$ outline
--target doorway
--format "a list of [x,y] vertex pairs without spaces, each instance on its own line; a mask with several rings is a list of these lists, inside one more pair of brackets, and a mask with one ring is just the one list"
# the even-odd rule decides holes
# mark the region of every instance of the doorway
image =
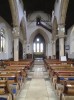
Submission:
[[59,39],[57,39],[56,42],[56,59],[59,59]]
[[23,49],[22,44],[19,40],[19,59],[23,59]]

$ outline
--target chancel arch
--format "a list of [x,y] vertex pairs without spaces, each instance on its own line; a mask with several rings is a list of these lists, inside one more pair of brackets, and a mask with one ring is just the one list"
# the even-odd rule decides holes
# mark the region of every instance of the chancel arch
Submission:
[[45,31],[39,28],[40,29],[35,30],[31,35],[29,40],[30,50],[30,54],[31,52],[33,56],[33,43],[35,38],[38,34],[39,33],[42,38],[43,36],[43,38],[45,42],[45,46],[46,44],[45,49],[44,55],[50,57],[48,56],[52,56],[52,51],[51,53],[52,49],[52,48],[51,44],[52,46],[51,41],[50,39],[51,35],[49,32],[50,36],[50,38],[48,35]]

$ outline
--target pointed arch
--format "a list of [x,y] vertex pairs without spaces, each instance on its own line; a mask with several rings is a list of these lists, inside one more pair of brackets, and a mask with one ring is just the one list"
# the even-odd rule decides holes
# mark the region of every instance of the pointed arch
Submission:
[[57,32],[58,34],[57,27],[58,29],[57,19],[55,15],[54,18],[52,26],[52,36],[53,40],[55,39]]
[[23,39],[27,40],[26,39],[27,37],[26,36],[26,25],[25,18],[23,16],[20,23],[20,28],[22,31]]
[[71,30],[70,33],[71,31],[70,36],[70,54],[74,53],[74,24],[71,28]]
[[46,32],[43,30],[39,28],[35,30],[31,35],[29,41],[29,43],[32,43],[36,35],[39,33],[42,35],[45,40],[46,43],[49,43],[50,41],[50,40]]

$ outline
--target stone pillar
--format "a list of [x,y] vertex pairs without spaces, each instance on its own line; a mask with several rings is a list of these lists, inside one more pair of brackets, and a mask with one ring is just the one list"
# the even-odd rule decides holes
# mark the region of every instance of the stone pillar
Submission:
[[45,54],[47,58],[48,52],[48,43],[46,43],[46,53]]
[[12,16],[13,25],[19,25],[19,17],[18,8],[18,4],[17,0],[8,0],[9,2],[11,12]]
[[65,30],[65,29],[64,25],[59,25],[58,33],[59,41],[59,58],[62,56],[64,56],[64,50],[65,52],[64,47],[64,42],[65,34],[64,36]]
[[52,59],[56,59],[56,42],[54,41],[52,41]]
[[48,58],[52,58],[52,43],[47,43],[47,49],[46,53],[47,51],[47,56]]
[[24,39],[23,46],[23,59],[26,59],[26,41]]
[[18,27],[14,27],[13,30],[14,42],[14,61],[19,61],[19,28]]
[[60,37],[59,40],[59,54],[60,58],[62,56],[64,56],[64,37]]
[[17,37],[15,38],[14,39],[14,61],[19,61],[19,38]]

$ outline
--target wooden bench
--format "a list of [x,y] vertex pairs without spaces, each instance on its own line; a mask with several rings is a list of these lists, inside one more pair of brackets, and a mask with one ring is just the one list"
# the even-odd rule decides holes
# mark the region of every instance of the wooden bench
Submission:
[[[74,96],[73,98],[74,92],[74,87],[73,89],[74,83],[74,67],[73,66],[74,62],[69,61],[63,62],[56,60],[52,60],[48,61],[50,60],[45,60],[44,62],[46,67],[50,69],[49,70],[50,79],[55,88],[57,93],[59,96],[60,100],[74,100]],[[67,88],[67,92],[66,90]]]
[[60,68],[50,69],[49,72],[50,77],[51,81],[53,80],[54,76],[58,74],[59,73],[64,73],[62,74],[67,73],[73,73],[74,72],[74,68],[66,68],[62,67]]
[[16,96],[20,90],[19,91],[20,87],[19,89],[19,83],[20,83],[18,79],[20,77],[15,74],[17,73],[2,73],[1,72],[0,77],[1,82],[3,80],[7,81],[8,91],[12,94],[13,98],[13,100],[17,97]]
[[9,93],[7,82],[6,80],[0,80],[0,100],[12,100],[12,97],[11,93]]
[[61,95],[61,100],[74,100],[74,83],[70,83],[72,82],[69,83],[65,85],[64,86],[64,90],[62,94]]
[[61,61],[54,59],[56,60],[49,60],[45,59],[44,62],[45,67],[48,68],[51,66],[58,65],[64,65],[68,64],[69,65],[73,65],[74,63],[74,62],[70,61]]
[[[60,75],[60,73],[57,79],[57,82],[55,84],[57,93],[60,97],[61,99],[61,94],[64,93],[66,93],[67,89],[66,91],[66,86],[69,85],[70,82],[73,86],[74,82],[74,72],[73,74],[72,72],[73,76],[69,76],[70,74],[71,73],[67,74],[69,73],[64,73],[64,75]],[[70,93],[69,92],[69,94],[70,94]]]
[[28,69],[32,67],[33,65],[33,60],[23,60],[19,61],[4,61],[5,66],[6,65],[13,66],[20,65],[18,66],[23,66]]
[[24,79],[27,75],[27,71],[26,73],[25,67],[21,67],[20,65],[20,67],[14,66],[7,66],[5,70],[20,70],[23,77]]
[[60,82],[58,81],[63,80],[66,79],[62,76],[70,76],[68,77],[74,76],[74,71],[70,70],[72,71],[66,70],[63,70],[59,71],[55,71],[53,75],[52,73],[51,80],[55,87],[56,82]]

